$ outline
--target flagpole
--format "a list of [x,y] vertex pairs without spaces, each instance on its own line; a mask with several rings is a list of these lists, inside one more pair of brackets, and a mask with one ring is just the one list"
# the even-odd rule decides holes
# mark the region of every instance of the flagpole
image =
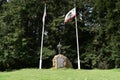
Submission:
[[[76,37],[77,47],[77,51],[78,63],[78,69],[81,69],[80,65],[80,61],[79,48],[79,43],[78,36],[78,32],[77,21],[77,17],[75,15],[75,20],[76,32]],[[74,1],[74,7],[76,8],[75,0]]]
[[43,23],[42,30],[41,43],[40,55],[39,64],[39,69],[42,69],[42,55],[43,43],[44,31],[45,23],[45,19],[46,11],[45,13],[46,9],[46,3],[45,6],[43,18]]

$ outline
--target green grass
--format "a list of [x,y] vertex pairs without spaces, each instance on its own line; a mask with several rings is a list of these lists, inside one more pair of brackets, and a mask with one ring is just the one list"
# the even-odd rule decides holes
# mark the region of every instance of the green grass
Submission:
[[41,69],[43,70],[35,69],[20,69],[22,70],[18,70],[9,72],[0,72],[0,80],[119,80],[120,78],[120,69],[103,70],[79,70],[75,69],[77,70],[73,69],[57,69],[59,70],[55,69]]

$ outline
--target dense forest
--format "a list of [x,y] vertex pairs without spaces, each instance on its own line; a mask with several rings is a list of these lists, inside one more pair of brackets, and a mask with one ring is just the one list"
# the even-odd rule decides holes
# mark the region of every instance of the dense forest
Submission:
[[[52,58],[58,53],[57,50],[57,46],[60,41],[62,45],[61,51],[61,54],[63,54],[69,58],[73,65],[73,68],[77,68],[77,59],[76,40],[75,27],[75,23],[74,19],[64,25],[63,24],[65,16],[67,12],[74,8],[74,3],[76,3],[77,11],[77,17],[79,41],[80,52],[81,68],[84,69],[92,69],[97,68],[102,69],[119,68],[120,66],[120,0],[74,0],[61,0],[0,0],[0,70],[8,70],[24,68],[38,68],[39,66],[40,46],[41,42],[42,28],[42,19],[44,11],[44,6],[46,2],[46,14],[47,14],[45,22],[45,30],[46,34],[44,35],[43,58],[43,62],[42,67],[45,68],[51,68],[52,66]],[[82,21],[81,19],[82,16]]]

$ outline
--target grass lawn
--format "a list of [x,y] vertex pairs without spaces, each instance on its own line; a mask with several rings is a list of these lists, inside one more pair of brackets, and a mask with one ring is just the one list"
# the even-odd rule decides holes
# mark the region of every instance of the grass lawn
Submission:
[[17,70],[9,72],[0,72],[0,80],[120,80],[120,69],[103,70],[85,70],[69,69],[44,69],[41,70],[37,69],[20,69],[22,70]]

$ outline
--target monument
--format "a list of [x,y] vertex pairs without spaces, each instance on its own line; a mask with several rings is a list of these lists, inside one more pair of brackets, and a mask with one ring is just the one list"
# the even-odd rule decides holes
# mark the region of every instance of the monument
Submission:
[[60,68],[72,68],[72,64],[69,59],[65,56],[59,53],[61,53],[61,46],[63,46],[59,43],[57,46],[58,50],[58,55],[55,55],[52,61],[53,63],[53,67],[57,69]]

